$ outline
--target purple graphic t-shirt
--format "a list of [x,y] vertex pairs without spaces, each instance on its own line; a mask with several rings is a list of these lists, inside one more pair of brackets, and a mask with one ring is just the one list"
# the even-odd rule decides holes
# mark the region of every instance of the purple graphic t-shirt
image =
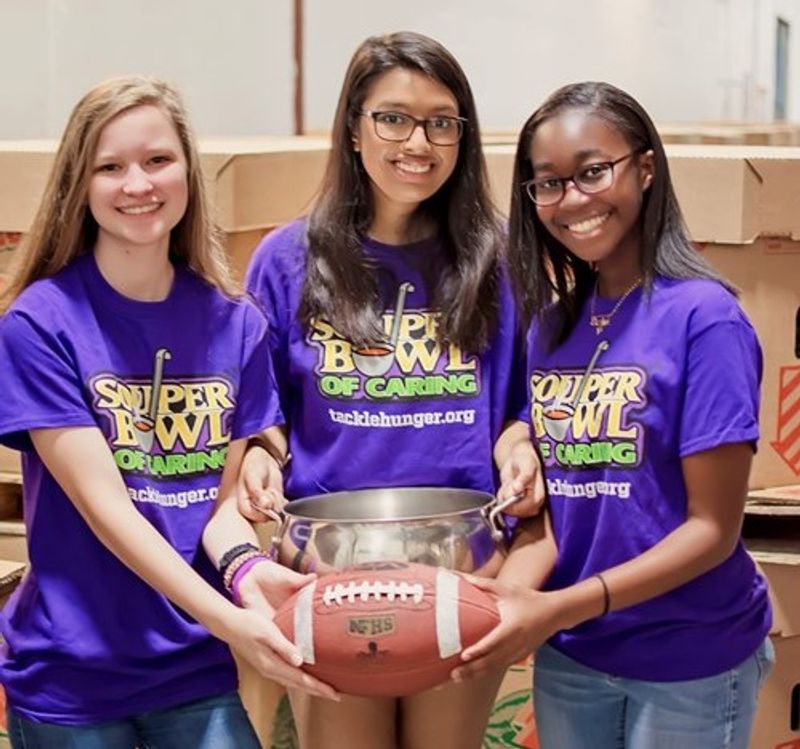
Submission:
[[306,223],[299,220],[268,235],[257,250],[249,268],[247,286],[267,312],[273,361],[289,430],[291,455],[285,490],[289,499],[341,490],[393,486],[441,486],[495,491],[492,448],[507,418],[516,418],[525,401],[524,386],[515,358],[521,350],[514,345],[516,322],[507,283],[502,285],[499,320],[489,348],[479,355],[436,342],[437,314],[429,306],[445,262],[439,242],[425,241],[403,246],[392,246],[366,240],[363,250],[375,264],[385,311],[384,322],[389,344],[357,350],[323,319],[314,320],[309,331],[298,322],[297,313],[306,265]]
[[[559,555],[548,589],[560,589],[640,555],[685,521],[687,514],[687,496],[681,470],[681,458],[722,445],[757,440],[761,353],[754,331],[732,295],[714,281],[680,281],[657,278],[650,300],[639,288],[620,306],[603,334],[595,334],[585,308],[567,342],[548,354],[545,337],[535,324],[529,336],[528,369],[532,432],[543,454],[550,505]],[[621,677],[665,681],[706,677],[733,667],[754,652],[767,634],[771,619],[766,586],[741,543],[724,563],[672,592],[557,634],[551,644],[579,662]],[[615,301],[597,299],[596,314],[611,314]]]
[[104,434],[133,504],[200,574],[217,586],[218,575],[200,546],[201,533],[213,506],[229,442],[282,421],[272,378],[264,317],[251,303],[231,301],[186,270],[177,269],[173,288],[164,302],[140,303],[119,295],[102,277],[90,253],[54,277],[31,285],[0,320],[0,356],[4,363],[3,396],[0,400],[0,441],[23,450],[24,510],[30,558],[29,573],[2,613],[3,649],[0,676],[12,707],[33,720],[70,724],[100,722],[216,695],[236,688],[236,671],[227,647],[124,566],[95,536],[32,449],[28,429],[97,426]]

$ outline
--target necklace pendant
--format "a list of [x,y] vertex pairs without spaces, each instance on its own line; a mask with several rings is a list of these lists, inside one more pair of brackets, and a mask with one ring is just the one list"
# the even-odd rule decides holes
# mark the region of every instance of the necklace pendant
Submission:
[[590,324],[598,336],[602,334],[607,326],[611,323],[611,317],[608,315],[601,315],[593,314],[590,318]]

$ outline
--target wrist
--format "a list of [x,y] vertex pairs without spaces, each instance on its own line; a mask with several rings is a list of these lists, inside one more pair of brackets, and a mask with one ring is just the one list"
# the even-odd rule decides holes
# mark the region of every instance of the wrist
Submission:
[[607,592],[608,588],[604,576],[593,575],[565,590],[553,592],[559,597],[557,618],[559,625],[559,630],[572,628],[589,620],[599,618],[607,614],[606,601],[610,607],[610,596]]
[[237,568],[231,579],[229,589],[233,602],[240,607],[242,606],[242,586],[244,581],[252,569],[255,565],[270,561],[264,554],[248,559]]
[[285,455],[275,445],[262,435],[254,435],[247,440],[246,451],[255,448],[259,448],[266,452],[268,456],[274,460],[281,472],[291,460],[291,454],[287,452]]

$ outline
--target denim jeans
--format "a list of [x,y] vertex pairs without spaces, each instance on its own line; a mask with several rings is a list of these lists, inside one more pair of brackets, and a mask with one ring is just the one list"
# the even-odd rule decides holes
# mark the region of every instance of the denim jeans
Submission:
[[756,708],[759,688],[774,664],[774,649],[768,637],[755,653],[737,667],[712,677],[676,682],[657,682],[620,678],[583,666],[549,646],[545,646],[536,653],[534,668],[534,695],[535,717],[541,749],[747,749]]
[[89,725],[69,726],[37,722],[24,717],[9,707],[7,711],[8,731],[12,749],[259,749],[260,745],[237,693],[233,692],[221,696],[197,701],[165,709],[151,711],[127,718]]

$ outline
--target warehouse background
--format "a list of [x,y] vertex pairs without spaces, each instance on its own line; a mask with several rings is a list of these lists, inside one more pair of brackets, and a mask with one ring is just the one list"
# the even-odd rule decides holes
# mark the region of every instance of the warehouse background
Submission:
[[800,120],[800,98],[791,95],[800,78],[800,0],[530,0],[374,0],[226,0],[141,0],[134,4],[96,0],[0,0],[0,69],[0,139],[59,137],[72,104],[87,88],[105,76],[134,73],[156,74],[174,81],[184,93],[200,134],[255,135],[327,130],[347,61],[357,44],[370,34],[409,29],[429,34],[444,43],[462,63],[474,87],[484,129],[515,131],[538,103],[559,84],[581,79],[604,79],[633,93],[659,122]]

